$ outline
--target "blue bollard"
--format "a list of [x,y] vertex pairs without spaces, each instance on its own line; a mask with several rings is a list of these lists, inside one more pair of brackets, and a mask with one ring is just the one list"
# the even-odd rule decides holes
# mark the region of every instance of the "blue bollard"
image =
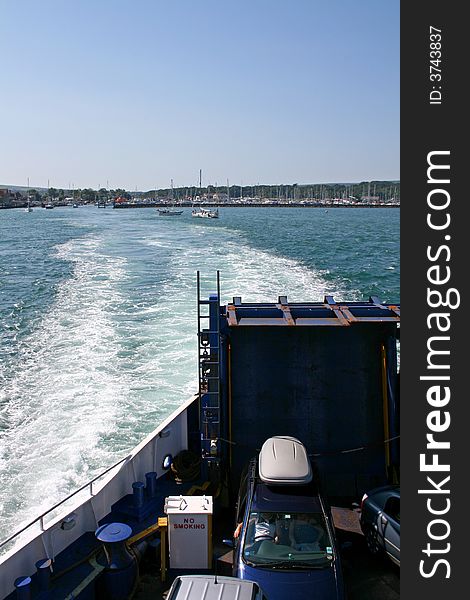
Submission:
[[16,589],[16,596],[17,600],[31,600],[31,577],[27,576],[21,576],[15,580],[14,585]]
[[138,575],[138,568],[137,561],[134,555],[129,552],[126,546],[126,541],[132,534],[132,530],[128,525],[121,523],[108,523],[98,528],[95,533],[96,538],[105,544],[105,570],[103,574],[104,591],[106,600],[127,600],[133,589]]
[[52,560],[48,558],[39,560],[35,563],[37,576],[38,586],[40,592],[49,590],[50,584],[50,578],[51,572]]
[[148,498],[153,498],[156,496],[157,484],[157,473],[155,472],[149,472],[145,474],[146,482],[146,494]]
[[133,502],[135,507],[138,508],[143,506],[144,502],[144,490],[145,486],[143,482],[137,481],[132,484],[133,492]]

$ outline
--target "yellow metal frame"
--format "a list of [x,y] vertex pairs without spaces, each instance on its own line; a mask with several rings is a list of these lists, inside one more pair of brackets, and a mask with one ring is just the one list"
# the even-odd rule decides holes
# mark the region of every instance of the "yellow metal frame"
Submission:
[[390,434],[388,397],[387,382],[387,372],[386,353],[384,343],[381,346],[381,359],[382,381],[383,414],[384,427],[385,453],[385,458],[387,475],[389,475],[390,463],[390,451],[389,442]]
[[159,517],[157,524],[161,532],[161,581],[164,583],[166,580],[166,545],[167,535],[168,521],[166,517]]

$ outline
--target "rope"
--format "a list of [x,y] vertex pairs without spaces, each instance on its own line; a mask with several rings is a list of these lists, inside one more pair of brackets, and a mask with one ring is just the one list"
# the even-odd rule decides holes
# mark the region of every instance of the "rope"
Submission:
[[200,457],[190,450],[182,450],[173,460],[170,467],[176,482],[179,483],[186,482],[198,479],[200,475],[200,465],[201,461]]

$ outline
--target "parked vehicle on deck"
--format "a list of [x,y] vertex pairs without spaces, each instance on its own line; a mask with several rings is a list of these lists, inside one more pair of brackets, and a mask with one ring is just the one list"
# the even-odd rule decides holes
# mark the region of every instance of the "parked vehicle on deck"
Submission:
[[269,439],[263,444],[259,457],[253,458],[242,476],[237,506],[237,526],[234,545],[234,576],[255,581],[261,585],[269,600],[292,598],[299,600],[344,600],[342,571],[330,512],[313,479],[312,467],[305,448],[297,438],[278,436]]
[[400,566],[400,488],[396,485],[390,485],[377,488],[363,495],[361,506],[361,516],[360,521],[362,530],[365,536],[367,545],[371,553],[376,554],[385,553],[396,565]]

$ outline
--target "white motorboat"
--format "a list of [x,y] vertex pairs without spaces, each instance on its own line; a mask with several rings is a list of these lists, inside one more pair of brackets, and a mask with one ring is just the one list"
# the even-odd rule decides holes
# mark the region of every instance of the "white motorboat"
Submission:
[[218,208],[214,209],[208,209],[200,207],[201,208],[196,208],[192,210],[192,215],[193,217],[204,218],[209,218],[213,219],[215,218],[219,218],[219,215]]

